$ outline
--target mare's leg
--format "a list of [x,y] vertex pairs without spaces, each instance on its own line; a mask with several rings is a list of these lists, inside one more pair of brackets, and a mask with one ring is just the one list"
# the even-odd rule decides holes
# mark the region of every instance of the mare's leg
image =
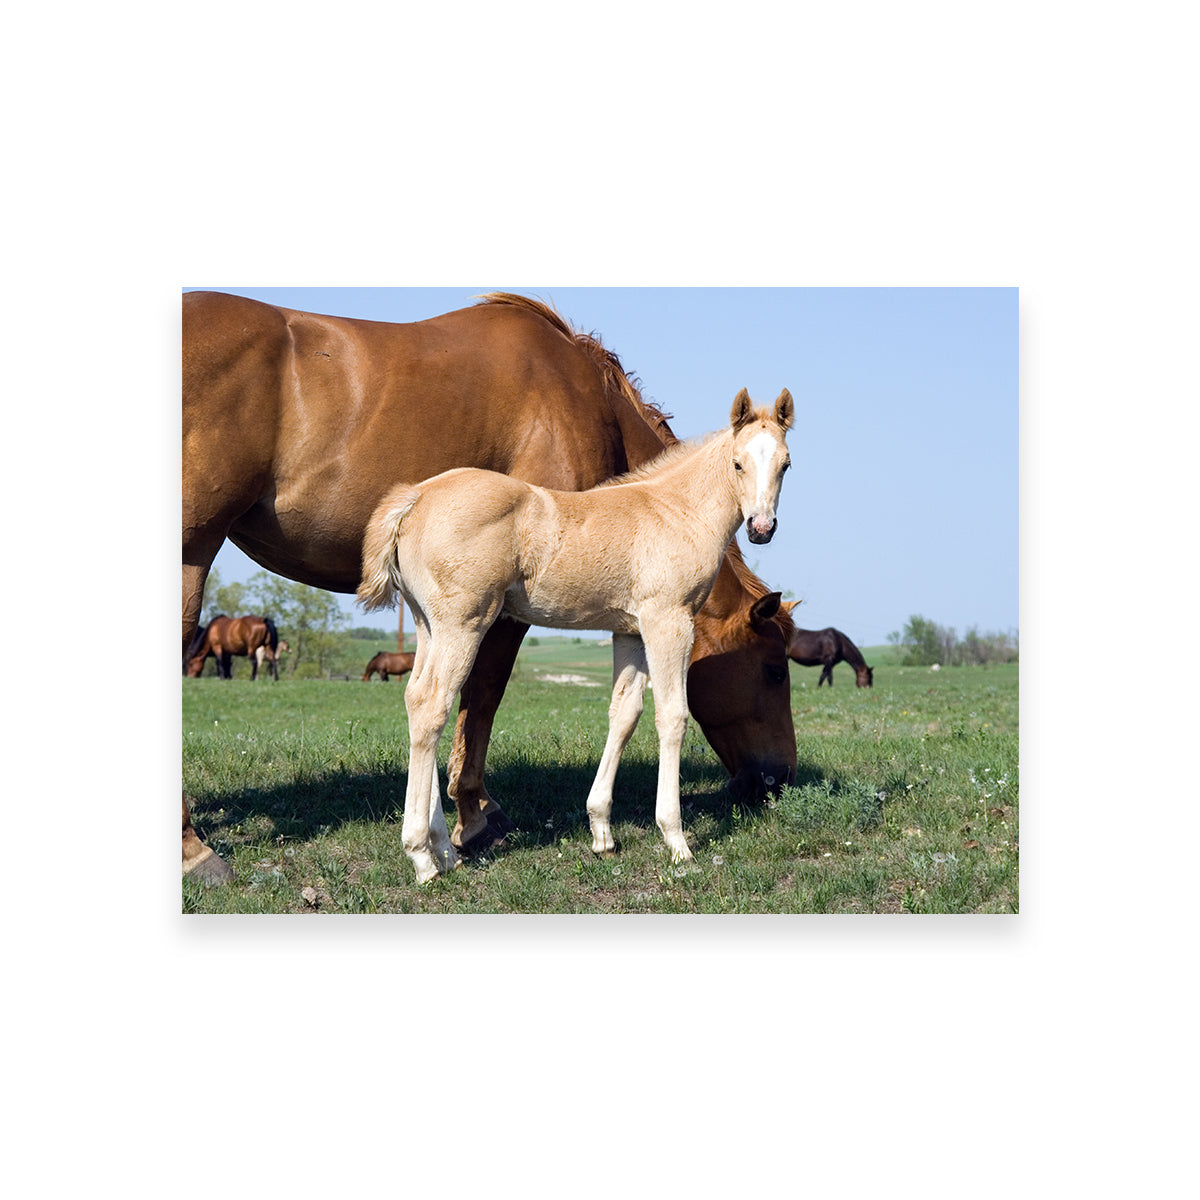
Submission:
[[639,636],[613,635],[613,689],[609,712],[609,729],[601,761],[587,800],[587,810],[593,837],[593,853],[609,856],[615,852],[615,842],[611,833],[610,817],[613,800],[613,786],[620,757],[642,713],[647,673],[645,646]]
[[234,872],[211,848],[203,843],[195,831],[190,818],[190,811],[186,796],[182,800],[182,875],[191,875],[207,884],[221,884],[234,877]]
[[249,656],[251,671],[251,681],[256,681],[260,662],[260,652],[256,649],[250,652]]
[[184,669],[187,670],[186,654],[191,642],[197,631],[202,604],[204,587],[209,570],[209,564],[191,564],[184,562],[182,569],[182,650],[184,657]]
[[818,683],[818,687],[827,682],[832,687],[832,663],[824,663]]
[[219,648],[217,657],[218,663],[218,674],[221,679],[232,679],[232,670],[231,668],[232,656],[231,652],[223,648]]
[[692,856],[683,833],[680,806],[679,773],[681,751],[688,717],[686,678],[694,631],[692,619],[686,611],[672,610],[651,619],[643,617],[642,626],[651,683],[654,689],[655,723],[659,738],[659,765],[655,815],[674,862],[690,860]]
[[467,852],[484,847],[511,830],[514,826],[487,792],[484,783],[486,754],[496,712],[528,626],[510,619],[500,619],[491,626],[479,647],[474,665],[463,688],[453,743],[448,764],[448,794],[457,806],[457,822],[451,837],[452,843]]

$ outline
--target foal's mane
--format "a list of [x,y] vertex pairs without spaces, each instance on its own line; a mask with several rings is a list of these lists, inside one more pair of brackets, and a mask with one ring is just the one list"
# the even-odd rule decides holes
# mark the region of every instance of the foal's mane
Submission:
[[724,431],[705,436],[701,441],[684,441],[676,439],[665,447],[656,457],[641,466],[596,485],[598,489],[647,480],[655,478],[673,467],[677,463],[692,456]]

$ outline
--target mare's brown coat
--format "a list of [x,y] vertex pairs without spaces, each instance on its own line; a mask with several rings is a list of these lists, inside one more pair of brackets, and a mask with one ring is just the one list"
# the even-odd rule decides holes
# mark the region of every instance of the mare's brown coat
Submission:
[[[380,498],[398,482],[415,482],[456,466],[476,466],[561,490],[580,490],[642,465],[676,440],[662,415],[644,402],[617,359],[595,339],[572,331],[551,309],[523,297],[500,296],[473,307],[407,325],[309,314],[219,293],[193,292],[183,298],[183,646],[193,637],[210,563],[226,536],[268,570],[325,589],[353,594],[359,584],[363,531]],[[727,554],[709,603],[697,619],[687,698],[693,714],[740,791],[761,792],[765,780],[795,773],[796,751],[786,671],[786,648],[793,626],[777,599],[744,565],[734,545]],[[504,620],[490,630],[462,693],[450,764],[449,792],[474,830],[481,811],[501,831],[508,823],[483,787],[484,758],[491,725],[526,627]]]

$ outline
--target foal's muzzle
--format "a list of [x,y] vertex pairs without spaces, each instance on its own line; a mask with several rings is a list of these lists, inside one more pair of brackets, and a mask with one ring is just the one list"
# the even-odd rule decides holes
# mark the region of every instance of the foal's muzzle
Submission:
[[765,519],[761,516],[752,516],[746,520],[747,536],[752,543],[763,544],[770,542],[777,527],[777,520],[772,517],[768,526]]

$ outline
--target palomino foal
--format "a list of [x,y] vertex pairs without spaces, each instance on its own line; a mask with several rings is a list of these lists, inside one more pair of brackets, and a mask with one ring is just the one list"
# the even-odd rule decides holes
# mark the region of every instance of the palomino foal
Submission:
[[398,592],[411,609],[417,630],[416,664],[405,695],[410,728],[410,758],[402,831],[402,842],[422,883],[458,864],[442,810],[436,763],[437,743],[485,633],[503,612],[531,625],[613,631],[614,662],[609,734],[587,804],[595,854],[611,854],[615,848],[610,825],[613,783],[620,756],[640,717],[647,674],[653,683],[660,750],[655,816],[674,861],[691,859],[680,818],[679,757],[687,720],[686,677],[696,615],[710,593],[725,550],[743,519],[751,542],[768,543],[774,532],[782,475],[790,464],[784,436],[795,418],[791,394],[784,388],[771,411],[754,407],[744,388],[733,402],[729,428],[697,444],[675,446],[643,469],[586,492],[555,492],[494,472],[461,467],[418,484],[396,487],[380,503],[367,527],[358,600],[369,611],[394,604]]

